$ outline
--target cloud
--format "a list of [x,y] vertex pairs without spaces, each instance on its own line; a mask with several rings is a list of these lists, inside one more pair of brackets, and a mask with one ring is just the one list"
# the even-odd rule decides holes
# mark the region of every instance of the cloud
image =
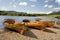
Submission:
[[9,10],[5,7],[1,7],[0,10]]
[[60,5],[60,0],[56,0],[54,1]]
[[35,7],[35,5],[31,5],[31,7]]
[[15,0],[11,0],[14,2],[15,2]]
[[48,4],[47,4],[45,5],[44,6],[44,7],[48,7]]
[[39,11],[41,12],[26,12],[32,14],[33,13],[34,14],[38,14],[36,13],[41,14],[49,14],[53,12],[54,11],[43,12]]
[[47,3],[51,1],[54,1],[52,0],[46,0],[43,2]]
[[49,5],[47,4],[45,5],[44,6],[44,7],[51,8],[53,7],[53,5]]
[[16,8],[16,5],[13,5],[14,8]]
[[45,3],[49,2],[47,1],[49,0],[45,0]]
[[30,0],[28,1],[37,2],[37,0],[36,0]]
[[49,5],[48,8],[52,8],[53,6],[54,5]]
[[54,11],[50,11],[45,14],[49,14],[53,12]]
[[53,8],[55,12],[56,11],[60,11],[60,7],[56,7],[58,8]]
[[27,2],[20,2],[19,5],[23,6],[27,6]]
[[12,4],[12,2],[8,3],[11,4]]

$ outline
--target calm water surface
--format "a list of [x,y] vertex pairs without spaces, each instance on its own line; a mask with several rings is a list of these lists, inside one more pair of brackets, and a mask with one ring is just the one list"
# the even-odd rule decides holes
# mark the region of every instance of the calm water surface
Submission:
[[14,21],[21,22],[22,22],[23,19],[29,19],[31,21],[35,21],[35,19],[41,19],[47,21],[55,21],[56,19],[55,18],[51,18],[41,17],[34,17],[22,16],[0,16],[0,31],[4,31],[1,29],[4,28],[3,24],[2,24],[5,18],[6,19],[11,18],[16,20]]

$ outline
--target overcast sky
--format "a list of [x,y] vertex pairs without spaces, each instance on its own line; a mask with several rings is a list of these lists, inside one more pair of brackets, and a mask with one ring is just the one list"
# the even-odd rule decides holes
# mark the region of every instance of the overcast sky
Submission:
[[13,11],[28,12],[37,12],[35,13],[40,12],[44,13],[48,12],[49,13],[53,11],[57,11],[58,10],[59,12],[60,8],[60,0],[0,0],[0,10]]

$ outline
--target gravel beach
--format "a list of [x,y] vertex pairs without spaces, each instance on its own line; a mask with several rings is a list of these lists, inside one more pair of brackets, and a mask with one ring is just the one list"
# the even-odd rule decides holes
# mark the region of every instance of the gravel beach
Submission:
[[54,28],[48,28],[44,31],[42,31],[34,29],[29,30],[25,32],[24,31],[24,35],[22,35],[16,32],[8,31],[9,32],[0,33],[0,40],[60,40],[60,28],[56,28],[58,27]]

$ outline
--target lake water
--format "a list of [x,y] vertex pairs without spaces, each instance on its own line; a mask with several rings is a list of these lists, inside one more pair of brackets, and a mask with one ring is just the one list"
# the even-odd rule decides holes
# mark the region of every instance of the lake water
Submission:
[[14,21],[21,22],[22,22],[23,19],[29,19],[31,21],[35,21],[35,19],[41,19],[47,21],[56,21],[56,19],[55,18],[51,18],[41,17],[35,17],[23,16],[0,16],[0,30],[1,32],[3,27],[4,28],[3,24],[2,24],[5,18],[6,19],[11,18],[16,20]]

